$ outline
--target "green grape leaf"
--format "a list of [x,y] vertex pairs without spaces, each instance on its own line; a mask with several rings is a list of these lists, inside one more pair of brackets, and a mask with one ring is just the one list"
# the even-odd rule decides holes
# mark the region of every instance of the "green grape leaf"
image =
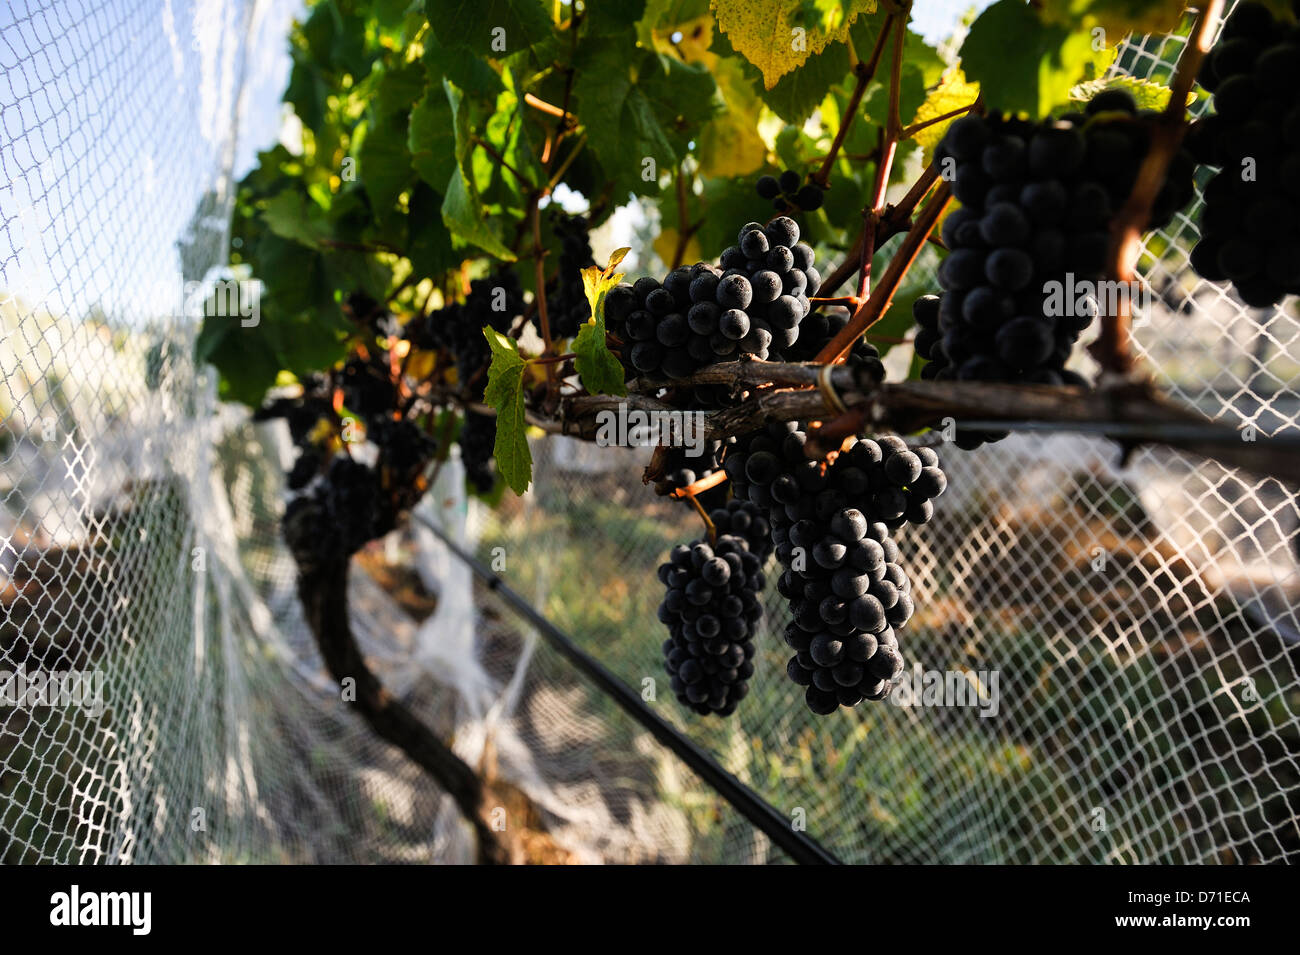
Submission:
[[365,78],[372,68],[372,54],[366,50],[367,25],[365,18],[356,14],[338,13],[338,28],[332,42],[331,63],[337,71],[352,75],[356,81]]
[[974,22],[961,48],[961,63],[967,79],[978,83],[987,108],[1027,113],[1034,119],[1047,115],[1053,107],[1066,102],[1075,83],[1084,79],[1088,65],[1095,66],[1106,58],[1106,50],[1093,50],[1094,40],[1089,32],[1043,21],[1035,10],[1022,0],[999,0],[982,12]]
[[318,3],[298,30],[306,46],[306,50],[314,63],[322,67],[329,67],[331,62],[331,49],[336,29],[336,23],[331,2]]
[[489,102],[504,88],[497,73],[485,59],[475,56],[464,56],[462,50],[440,44],[436,35],[426,34],[425,50],[421,58],[432,88],[440,88],[437,81],[444,77],[450,80],[472,98]]
[[[658,49],[656,34],[670,19],[670,11],[673,5],[673,0],[645,0],[640,17],[635,24],[638,45],[646,49]],[[624,26],[620,19],[616,20],[605,16],[600,16],[595,18],[590,28],[595,36],[604,33],[621,33]],[[603,24],[608,24],[609,30],[600,29]],[[616,6],[609,4],[598,4],[598,7]]]
[[[691,142],[696,139],[701,126],[721,111],[724,106],[712,74],[702,65],[688,65],[674,58],[647,55],[633,79],[678,157],[686,153]],[[655,69],[656,62],[667,65],[667,69]]]
[[267,201],[263,213],[264,222],[275,234],[311,248],[319,248],[322,241],[331,237],[334,232],[321,207],[296,190],[291,188],[284,190]]
[[268,389],[274,384],[281,365],[265,335],[256,334],[257,329],[244,329],[236,319],[209,319],[204,322],[195,342],[194,353],[196,364],[212,364],[219,372],[218,393],[222,400],[240,402],[254,409],[260,405]]
[[326,108],[328,89],[316,67],[303,61],[295,55],[288,86],[283,97],[284,101],[290,104],[303,125],[314,132],[318,132],[325,124]]
[[[585,6],[582,28],[585,36],[590,37],[618,34],[630,27],[636,27],[639,35],[647,18],[658,18],[669,4],[661,0],[617,0],[617,2],[598,2]],[[645,29],[653,29],[652,24]]]
[[408,115],[414,104],[423,94],[426,84],[425,70],[418,63],[402,63],[386,66],[380,74],[373,96],[373,114],[385,119],[398,114],[404,116]]
[[800,126],[787,125],[776,135],[774,148],[778,158],[785,168],[796,169],[816,154],[816,141],[805,133]]
[[912,135],[912,140],[923,150],[922,161],[929,162],[936,147],[955,118],[935,121],[941,116],[972,104],[978,95],[978,87],[968,82],[959,68],[954,68],[945,75],[940,83],[928,93],[926,99],[913,118],[916,123],[934,121],[928,126]]
[[440,83],[429,84],[424,96],[413,107],[409,123],[407,144],[417,175],[436,191],[443,191],[456,168],[456,140],[453,128],[451,105]]
[[583,385],[590,394],[626,395],[623,366],[607,347],[604,302],[607,292],[623,279],[624,274],[613,271],[630,249],[624,248],[614,253],[608,266],[604,269],[594,266],[584,269],[582,274],[585,293],[593,314],[580,328],[572,348],[576,354],[575,365]]
[[429,23],[439,42],[446,48],[468,47],[476,56],[498,58],[530,48],[550,37],[553,25],[541,0],[426,0],[425,8]]
[[784,121],[793,125],[802,125],[813,113],[832,86],[845,79],[849,71],[848,47],[838,42],[818,54],[809,57],[802,67],[784,76],[769,89],[759,84],[759,96],[766,105]]
[[[698,62],[699,58],[690,54],[691,40],[688,35],[697,27],[702,27],[710,34],[715,33],[715,21],[710,9],[710,0],[645,0],[642,14],[636,19],[635,26],[638,45],[645,49],[671,55],[678,50],[688,62]],[[597,6],[608,8],[622,8],[622,3],[606,3]],[[603,18],[612,24],[616,18],[606,13]],[[678,42],[674,44],[673,35],[681,32]],[[621,12],[616,15],[621,24],[623,16]]]
[[453,235],[467,243],[478,247],[488,254],[503,261],[515,261],[517,257],[501,240],[498,234],[483,217],[484,213],[473,188],[464,173],[458,169],[451,178],[442,207],[442,221]]
[[414,11],[418,11],[420,7],[418,0],[374,0],[372,7],[377,21],[381,26],[392,28],[400,26],[408,15]]
[[[910,124],[920,106],[924,103],[926,96],[926,85],[922,69],[905,61],[900,74],[899,114],[901,123],[905,126]],[[889,90],[887,84],[873,83],[870,94],[863,99],[863,116],[875,125],[884,126],[888,122]]]
[[547,178],[538,158],[540,151],[530,138],[521,91],[511,70],[505,69],[501,75],[506,86],[496,98],[495,109],[485,125],[483,136],[511,169],[506,168],[484,149],[476,150],[473,157],[476,181],[479,185],[484,202],[497,204],[510,211],[518,218],[524,218],[527,206],[527,190],[515,173],[531,183],[545,183]]
[[354,135],[354,146],[359,167],[358,171],[375,208],[376,217],[394,206],[411,179],[412,160],[407,144],[407,122],[405,116],[391,115],[385,118],[375,116],[372,120],[360,124]]
[[[764,85],[761,70],[739,55],[726,35],[719,31],[714,36],[710,51],[719,57],[739,59],[743,66],[743,75],[755,88],[764,104],[786,122],[793,125],[802,125],[822,103],[828,92],[835,86],[852,86],[847,45],[838,42],[828,45],[820,52],[809,56],[801,67],[783,76],[770,89]],[[849,31],[855,50],[862,57],[869,56],[885,18],[882,14],[858,17]],[[876,75],[888,75],[881,68]]]
[[332,365],[344,357],[347,350],[348,330],[344,325],[340,310],[331,299],[318,308],[285,316],[279,316],[266,330],[268,337],[275,343],[280,368],[290,371],[300,378]]
[[457,163],[446,188],[442,210],[442,220],[455,238],[478,247],[495,258],[505,261],[515,261],[517,257],[501,240],[495,225],[489,220],[481,202],[476,182],[472,178],[472,154],[473,146],[468,105],[459,89],[447,80],[442,81],[452,112],[452,125],[455,132],[455,155]]
[[484,396],[484,401],[497,410],[497,427],[494,454],[498,470],[506,482],[517,495],[523,495],[531,481],[532,459],[526,436],[527,425],[524,406],[523,381],[527,365],[513,341],[490,327],[485,327],[483,331],[492,353]]
[[311,308],[318,298],[319,268],[320,261],[319,254],[298,243],[271,233],[265,233],[250,252],[248,261],[252,269],[252,277],[265,283],[262,298],[263,307],[285,313],[295,312]]
[[407,256],[416,274],[433,279],[456,265],[457,258],[453,250],[449,233],[442,222],[440,214],[441,197],[424,182],[419,182],[411,191],[407,221]]
[[717,104],[715,82],[707,70],[636,48],[631,30],[616,38],[610,37],[579,51],[574,86],[578,115],[599,117],[586,125],[589,145],[606,172],[612,176],[619,191],[645,195],[657,192],[657,173],[674,164],[704,121],[713,116]]

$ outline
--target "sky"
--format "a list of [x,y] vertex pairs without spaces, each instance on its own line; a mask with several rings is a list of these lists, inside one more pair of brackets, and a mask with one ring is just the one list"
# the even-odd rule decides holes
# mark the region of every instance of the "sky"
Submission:
[[[247,167],[255,150],[275,141],[280,119],[279,99],[287,78],[286,39],[292,5],[278,0],[106,0],[12,1],[0,6],[0,296],[17,292],[28,306],[43,304],[52,311],[79,316],[96,304],[128,321],[144,321],[173,302],[179,262],[175,246],[206,189],[229,187],[225,169]],[[236,100],[243,78],[248,78],[243,103]]]

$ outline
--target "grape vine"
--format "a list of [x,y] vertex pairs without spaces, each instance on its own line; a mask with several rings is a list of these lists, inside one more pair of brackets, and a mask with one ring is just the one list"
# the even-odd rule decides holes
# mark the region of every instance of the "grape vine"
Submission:
[[[1123,32],[1149,24],[1091,2],[1048,16],[1022,0],[996,0],[976,17],[965,40],[942,55],[911,31],[908,3],[848,17],[816,70],[758,57],[747,26],[716,10],[717,31],[689,30],[707,49],[678,44],[673,5],[646,8],[637,22],[568,4],[517,16],[508,33],[529,45],[505,56],[412,10],[401,24],[376,16],[350,49],[321,58],[310,38],[331,35],[335,0],[318,0],[297,40],[304,53],[286,98],[312,135],[312,150],[267,154],[239,187],[231,266],[249,268],[267,284],[265,329],[242,338],[206,322],[198,354],[222,368],[224,394],[259,406],[258,419],[284,418],[297,451],[286,479],[285,540],[303,570],[345,558],[399,524],[456,448],[470,489],[488,498],[501,483],[522,494],[532,479],[528,427],[591,436],[581,409],[623,407],[702,414],[709,434],[697,453],[668,442],[653,452],[644,477],[656,493],[693,508],[706,531],[662,565],[664,658],[674,694],[695,713],[733,714],[754,673],[764,561],[775,558],[791,678],[817,715],[887,696],[904,658],[899,635],[916,621],[906,542],[942,515],[946,479],[935,434],[910,440],[957,406],[955,446],[970,450],[1007,432],[961,422],[1015,420],[1017,408],[1074,422],[1080,408],[1127,407],[1131,418],[1185,426],[1147,382],[1092,394],[1073,362],[1077,343],[1095,328],[1103,371],[1131,370],[1126,309],[1109,312],[1096,284],[1131,275],[1141,233],[1163,227],[1192,203],[1198,163],[1221,169],[1207,184],[1191,266],[1260,308],[1300,289],[1295,162],[1300,116],[1287,97],[1300,62],[1297,25],[1252,0],[1238,4],[1211,56],[1204,56],[1217,3],[1198,11],[1170,84],[1101,81],[1114,53],[1093,48],[1093,20]],[[607,256],[614,214],[659,198],[660,233],[638,274],[618,273],[626,248]],[[1193,75],[1213,94],[1213,115],[1189,125],[1185,115]],[[359,159],[360,180],[338,175],[331,161]],[[1016,56],[1006,56],[1007,23],[1023,37]],[[938,260],[937,289],[913,265]]]

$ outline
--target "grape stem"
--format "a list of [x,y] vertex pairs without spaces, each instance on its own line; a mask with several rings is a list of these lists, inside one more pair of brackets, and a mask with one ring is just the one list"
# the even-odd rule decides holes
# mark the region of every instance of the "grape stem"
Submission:
[[889,106],[886,126],[882,132],[873,193],[869,209],[864,211],[865,222],[863,243],[859,251],[859,284],[857,294],[860,303],[869,297],[873,257],[880,230],[880,223],[885,211],[886,195],[901,133],[900,105],[902,62],[910,4],[904,6],[894,28],[894,44],[889,93]]
[[899,138],[904,139],[910,138],[920,131],[928,127],[974,110],[980,105],[979,96],[974,101],[966,106],[955,109],[938,116],[911,125],[902,130]]
[[569,115],[567,109],[563,109],[543,100],[531,93],[526,93],[524,97],[525,103],[542,112],[552,116],[559,117],[562,121],[566,121]]
[[[943,427],[951,421],[1001,422],[1010,429],[1031,430],[1049,425],[1056,431],[1074,431],[1109,436],[1129,450],[1140,445],[1165,445],[1288,483],[1300,483],[1300,438],[1259,436],[1248,442],[1234,426],[1214,421],[1163,396],[1150,382],[1124,382],[1095,391],[1068,387],[964,381],[912,381],[874,385],[864,390],[847,366],[834,368],[830,379],[849,413],[861,415],[860,433],[896,432],[904,435],[928,427]],[[733,407],[704,414],[705,437],[713,440],[753,432],[774,421],[817,421],[836,417],[815,385],[821,366],[815,363],[772,363],[753,361],[724,363],[703,368],[675,384],[749,385],[755,394]],[[675,410],[667,402],[631,391],[627,397],[581,396],[563,400],[557,417],[545,417],[529,412],[529,421],[546,431],[595,441],[600,431],[601,413],[624,408],[649,412]],[[753,387],[763,382],[775,386],[762,391]]]
[[[938,179],[938,167],[932,162],[899,202],[889,206],[877,224],[878,233],[874,243],[878,247],[893,236],[908,229],[913,211],[925,197]],[[824,279],[818,291],[835,292],[860,266],[860,252],[865,239],[866,225],[839,266]]]
[[344,251],[356,251],[368,253],[387,253],[401,256],[406,254],[393,246],[381,241],[369,243],[344,241],[327,238],[323,238],[318,241],[323,246]]
[[579,357],[573,353],[551,356],[542,356],[526,359],[527,364],[542,365],[560,363]]
[[543,194],[549,195],[562,178],[587,142],[587,137],[584,132],[559,167],[551,176]]
[[727,478],[725,472],[720,469],[705,477],[701,478],[687,486],[673,491],[671,496],[677,498],[690,498],[693,502],[696,495],[704,492],[725,482]]
[[[541,236],[539,203],[543,193],[534,191],[530,197],[529,212],[534,244],[535,288],[535,298],[544,348],[543,355],[549,355],[553,348],[545,291],[544,254]],[[553,379],[553,369],[548,365],[548,380]]]
[[[694,493],[684,495],[699,515],[706,528],[708,540],[711,546],[716,544],[717,536],[717,530],[715,525],[703,507],[697,499]],[[725,480],[725,472],[719,472]]]
[[419,280],[420,277],[413,268],[408,274],[385,298],[385,305],[390,306],[401,292]]
[[676,269],[681,265],[690,239],[698,229],[702,223],[688,224],[687,196],[689,189],[688,175],[682,162],[677,165],[675,180],[675,188],[678,213],[678,233],[670,269]]
[[901,283],[951,199],[948,183],[942,182],[917,218],[898,249],[881,279],[879,286],[873,293],[860,303],[849,322],[816,356],[818,362],[837,362],[869,328],[882,318]]
[[[1167,106],[1153,124],[1151,143],[1126,202],[1112,221],[1107,273],[1120,282],[1134,282],[1136,264],[1141,248],[1142,233],[1149,221],[1154,200],[1165,181],[1169,164],[1180,147],[1187,128],[1185,116],[1188,97],[1211,43],[1211,31],[1222,10],[1224,0],[1204,0],[1176,65]],[[1113,375],[1127,377],[1132,373],[1134,364],[1131,348],[1131,318],[1127,302],[1102,319],[1098,337],[1089,350],[1100,364],[1102,376]]]
[[[859,107],[866,89],[874,77],[888,36],[896,16],[891,12],[887,17],[868,60],[854,64],[853,71],[856,76],[856,83],[847,103],[845,110],[831,147],[818,170],[810,177],[810,181],[824,189],[829,187],[830,170],[837,156]],[[901,21],[906,24],[906,15]],[[851,55],[854,53],[850,44]]]
[[525,189],[536,189],[535,185],[531,182],[502,156],[500,152],[485,139],[481,137],[474,137],[474,143],[480,147],[492,157],[496,163],[510,172]]

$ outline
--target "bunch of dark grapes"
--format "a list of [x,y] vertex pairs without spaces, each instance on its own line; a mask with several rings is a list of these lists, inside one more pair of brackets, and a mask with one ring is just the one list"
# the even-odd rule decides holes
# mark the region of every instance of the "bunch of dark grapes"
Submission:
[[607,327],[624,341],[623,360],[630,373],[659,374],[678,380],[709,364],[736,359],[746,354],[765,360],[783,360],[785,351],[798,340],[800,323],[810,311],[809,296],[814,294],[822,279],[813,266],[813,249],[799,242],[798,224],[781,216],[766,226],[749,222],[739,233],[739,245],[728,248],[721,256],[720,268],[704,263],[676,268],[661,283],[648,276],[610,290],[605,303]]
[[1199,76],[1202,85],[1213,92],[1214,114],[1196,123],[1188,133],[1187,145],[1200,163],[1223,168],[1205,185],[1200,237],[1190,257],[1194,270],[1209,281],[1231,281],[1244,304],[1264,308],[1300,291],[1300,108],[1296,103],[1295,90],[1300,81],[1300,27],[1277,22],[1265,6],[1249,0],[1236,5]]
[[[724,463],[735,494],[762,509],[770,522],[776,556],[784,570],[777,589],[789,602],[794,619],[784,635],[796,655],[788,664],[788,676],[806,689],[805,699],[812,712],[824,716],[839,707],[885,698],[902,666],[895,629],[905,626],[913,611],[910,580],[898,562],[900,554],[885,522],[868,518],[882,508],[896,527],[911,518],[924,523],[933,513],[928,501],[947,487],[932,452],[914,454],[894,438],[857,442],[825,466],[806,456],[807,434],[791,423],[779,423],[742,440]],[[902,513],[894,513],[902,496]]]
[[675,269],[661,283],[653,277],[641,277],[632,285],[624,283],[609,291],[604,304],[607,329],[622,339],[621,358],[629,376],[661,374],[676,379],[687,377],[699,367],[736,357],[742,350],[758,351],[758,341],[724,335],[718,325],[725,310],[717,303],[717,291],[721,276],[720,271],[704,262],[691,267]]
[[[492,354],[482,331],[487,326],[505,334],[524,309],[523,293],[516,274],[507,268],[472,282],[464,303],[454,303],[408,324],[403,334],[416,347],[429,350],[444,349],[451,353],[464,394],[471,400],[482,400],[487,379],[486,370]],[[496,430],[496,417],[467,412],[463,420],[459,441],[468,481],[481,493],[488,493],[495,481],[493,458]]]
[[376,351],[365,356],[355,355],[348,358],[336,378],[337,385],[343,391],[343,403],[345,407],[361,416],[367,423],[392,414],[397,402],[397,390],[390,370],[388,352]]
[[463,420],[458,441],[461,451],[461,459],[466,471],[466,478],[480,494],[486,494],[494,487],[496,477],[493,460],[497,421],[496,416],[467,411]]
[[343,312],[357,325],[378,335],[385,336],[392,334],[395,329],[394,319],[386,307],[367,293],[359,290],[349,294],[343,301]]
[[786,170],[778,177],[763,175],[756,181],[756,192],[762,198],[772,201],[774,207],[778,212],[803,211],[815,211],[823,205],[825,192],[824,188],[815,182],[803,183],[799,173],[793,170]]
[[[800,328],[800,337],[787,356],[791,362],[812,362],[820,352],[850,321],[851,315],[848,309],[842,306],[824,306],[808,314]],[[859,337],[851,347],[846,362],[860,377],[864,385],[868,383],[878,384],[884,381],[885,369],[878,349],[863,337]]]
[[[561,240],[561,249],[556,277],[547,287],[548,322],[552,336],[556,338],[571,338],[577,335],[581,326],[590,316],[590,307],[585,294],[581,270],[595,264],[591,251],[588,232],[589,224],[585,216],[570,216],[557,213],[553,221],[554,232]],[[540,330],[540,318],[534,319]]]
[[472,281],[470,291],[463,303],[452,303],[439,310],[412,320],[405,328],[403,334],[415,347],[427,350],[445,349],[451,353],[462,385],[468,388],[468,398],[481,399],[486,382],[485,369],[490,360],[490,349],[482,331],[487,326],[503,333],[508,332],[515,318],[524,311],[523,293],[517,276],[511,269],[503,269],[492,275]]
[[409,419],[394,420],[390,416],[371,421],[367,429],[367,440],[376,446],[378,453],[376,467],[381,475],[384,486],[395,491],[413,486],[437,451],[437,442]]
[[283,536],[301,570],[309,571],[332,561],[344,559],[359,550],[365,543],[391,530],[393,516],[383,505],[379,475],[371,467],[343,455],[334,458],[322,480],[288,503],[282,525]]
[[759,595],[764,583],[760,559],[751,552],[744,536],[719,535],[712,547],[705,539],[675,547],[657,574],[667,590],[657,614],[667,627],[671,636],[663,644],[666,669],[671,678],[671,687],[679,702],[702,715],[729,716],[748,692],[748,680],[754,672],[753,631],[763,612]]
[[906,524],[919,525],[929,523],[934,513],[932,500],[943,494],[947,487],[947,480],[934,449],[929,447],[909,448],[904,440],[894,435],[886,435],[871,439],[860,439],[836,459],[834,467],[839,488],[865,513],[870,522],[883,524],[890,532]]
[[291,439],[297,450],[297,455],[286,477],[288,489],[296,491],[305,487],[321,472],[326,460],[324,453],[314,442],[316,429],[323,421],[334,425],[338,420],[331,399],[333,387],[326,375],[317,373],[304,380],[302,394],[295,397],[277,397],[260,408],[253,414],[253,420],[262,421],[283,418],[288,425]]
[[771,526],[763,509],[750,502],[733,497],[723,506],[710,510],[709,515],[718,535],[734,535],[745,539],[751,552],[763,563],[772,552],[774,547],[771,537]]
[[783,362],[786,352],[798,341],[801,323],[811,311],[810,299],[820,289],[821,277],[815,266],[815,250],[800,241],[799,225],[792,219],[781,215],[764,226],[755,222],[747,223],[738,233],[738,244],[725,250],[720,257],[724,278],[719,285],[719,296],[730,281],[732,300],[744,298],[745,304],[727,306],[740,309],[748,316],[751,332],[771,341],[766,354],[759,353],[760,358]]
[[302,394],[295,397],[277,397],[260,408],[253,415],[253,421],[264,421],[282,418],[286,420],[293,443],[301,447],[307,445],[312,432],[322,419],[336,420],[331,400],[331,387],[325,375],[317,373],[304,380]]
[[902,438],[892,435],[858,439],[840,450],[828,467],[807,456],[808,433],[791,422],[779,422],[738,441],[735,451],[727,455],[724,466],[735,495],[770,511],[773,530],[807,519],[824,520],[837,511],[850,506],[863,512],[871,524],[880,523],[890,532],[910,523],[918,526],[929,522],[934,515],[932,500],[944,494],[948,483],[934,448],[910,449]]
[[[1110,220],[1127,198],[1150,142],[1150,116],[1139,116],[1131,96],[1124,90],[1106,90],[1087,103],[1086,112],[1036,124],[1000,116],[966,116],[953,122],[936,152],[941,161],[956,160],[953,194],[963,204],[944,221],[942,235],[949,252],[939,269],[943,298],[925,297],[915,303],[917,353],[929,362],[922,374],[925,378],[1082,385],[1082,380],[1064,367],[1078,338],[1097,312],[1096,301],[1079,310],[1071,282],[1097,281],[1105,271]],[[1151,228],[1161,227],[1191,198],[1194,163],[1187,153],[1177,155],[1153,206]],[[1003,435],[959,432],[958,445],[970,448]]]

